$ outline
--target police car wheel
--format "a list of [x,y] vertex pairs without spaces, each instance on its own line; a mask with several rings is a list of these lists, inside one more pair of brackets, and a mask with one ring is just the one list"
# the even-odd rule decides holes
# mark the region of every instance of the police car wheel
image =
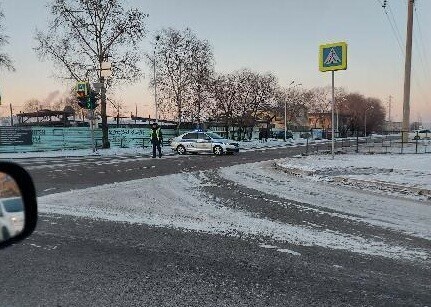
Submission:
[[223,150],[221,146],[215,146],[213,150],[214,154],[217,155],[221,155],[223,154]]
[[179,155],[184,155],[186,152],[186,150],[184,146],[180,145],[179,145],[176,150]]

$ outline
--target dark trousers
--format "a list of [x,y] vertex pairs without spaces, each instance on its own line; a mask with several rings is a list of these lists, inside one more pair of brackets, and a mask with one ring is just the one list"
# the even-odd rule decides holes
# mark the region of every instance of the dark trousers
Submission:
[[153,155],[152,155],[154,159],[156,156],[156,149],[157,149],[159,157],[163,156],[162,155],[161,150],[161,142],[159,141],[154,141],[152,142],[153,148]]

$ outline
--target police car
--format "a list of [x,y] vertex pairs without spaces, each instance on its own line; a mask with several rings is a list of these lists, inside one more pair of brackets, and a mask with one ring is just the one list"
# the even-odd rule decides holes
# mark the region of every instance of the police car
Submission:
[[232,154],[239,152],[239,144],[230,140],[226,139],[215,133],[210,131],[195,130],[190,132],[185,133],[177,137],[172,140],[171,145],[172,150],[176,152],[181,155],[188,153],[214,153],[215,155]]

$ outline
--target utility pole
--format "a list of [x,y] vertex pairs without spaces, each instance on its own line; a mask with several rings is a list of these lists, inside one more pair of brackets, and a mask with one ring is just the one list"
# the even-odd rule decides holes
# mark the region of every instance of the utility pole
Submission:
[[288,89],[289,91],[289,92],[286,98],[285,96],[284,107],[285,107],[284,112],[284,141],[287,141],[287,99],[290,99],[290,90],[291,86],[295,83],[294,79],[289,85]]
[[389,130],[392,130],[391,116],[392,102],[392,97],[390,94],[388,104],[388,126]]
[[15,125],[13,123],[13,113],[12,104],[10,104],[10,118],[11,126]]
[[410,96],[411,74],[412,48],[413,22],[414,4],[415,0],[408,0],[408,9],[407,32],[406,47],[405,70],[404,88],[403,107],[403,113],[402,136],[403,142],[408,142],[408,134],[410,122]]
[[155,121],[158,122],[158,112],[157,93],[157,84],[156,65],[156,58],[157,44],[160,38],[160,37],[158,34],[155,38],[156,40],[154,48],[154,60],[153,64],[154,84],[154,91],[155,109]]

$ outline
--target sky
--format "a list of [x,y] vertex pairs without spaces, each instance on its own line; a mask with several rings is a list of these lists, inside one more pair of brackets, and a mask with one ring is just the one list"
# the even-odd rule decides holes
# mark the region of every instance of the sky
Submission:
[[[224,0],[124,0],[125,6],[137,8],[150,15],[147,19],[147,36],[141,44],[143,53],[152,49],[150,42],[158,30],[168,27],[180,29],[191,28],[199,38],[208,40],[213,47],[217,72],[230,72],[244,68],[260,72],[272,72],[277,76],[281,85],[287,87],[292,81],[306,88],[331,85],[331,74],[318,71],[318,52],[320,44],[343,41],[348,43],[348,70],[335,72],[335,86],[343,87],[350,92],[359,92],[367,96],[379,98],[386,104],[392,95],[392,120],[401,120],[404,77],[404,56],[407,13],[407,0],[388,0],[388,16],[384,12],[381,6],[381,0]],[[15,64],[16,72],[0,71],[0,89],[2,96],[1,116],[9,113],[9,104],[12,104],[14,112],[20,111],[25,102],[31,99],[48,101],[60,98],[73,84],[53,78],[55,70],[53,63],[40,61],[33,49],[36,45],[34,39],[35,29],[45,30],[48,24],[49,15],[45,0],[0,0],[5,17],[3,24],[10,43],[1,50],[9,53]],[[431,0],[416,0],[414,31],[413,64],[411,102],[411,121],[420,120],[431,123]],[[139,116],[154,115],[154,101],[153,92],[148,85],[152,70],[143,60],[141,64],[145,77],[132,86],[118,87],[112,97],[125,105],[123,112],[129,115],[137,106]],[[397,42],[397,32],[401,41]]]

